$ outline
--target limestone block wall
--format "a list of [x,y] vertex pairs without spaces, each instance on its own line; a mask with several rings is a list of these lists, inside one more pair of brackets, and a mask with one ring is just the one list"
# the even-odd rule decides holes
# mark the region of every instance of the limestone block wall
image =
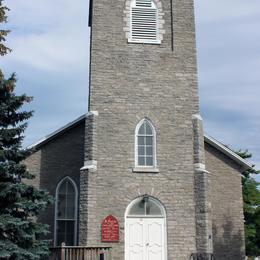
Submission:
[[[123,260],[125,255],[124,248],[124,217],[125,211],[130,202],[140,195],[148,194],[160,200],[167,210],[168,260],[185,260],[189,259],[190,254],[196,252],[196,237],[194,183],[193,135],[192,124],[192,115],[199,113],[194,18],[193,0],[175,1],[162,0],[161,5],[164,22],[163,29],[164,33],[161,45],[141,44],[129,44],[125,36],[126,30],[125,12],[126,0],[114,0],[110,1],[94,0],[93,6],[91,64],[90,111],[98,111],[96,142],[97,151],[96,156],[97,170],[86,173],[84,182],[89,184],[87,189],[88,201],[87,223],[82,228],[88,232],[81,237],[80,243],[91,246],[110,245],[101,243],[101,222],[106,216],[111,214],[118,218],[120,226],[120,242],[113,245],[113,260]],[[145,117],[149,118],[156,130],[157,136],[157,151],[158,173],[132,172],[135,165],[135,126]]]
[[38,150],[29,156],[25,161],[25,163],[29,172],[33,175],[34,175],[35,178],[31,180],[24,180],[25,183],[29,185],[31,185],[37,188],[40,188],[40,180],[41,162],[41,150]]
[[[55,196],[56,186],[64,177],[69,176],[74,180],[77,185],[79,191],[80,169],[83,165],[84,161],[84,136],[85,124],[83,120],[82,123],[77,125],[63,134],[38,148],[36,152],[27,158],[25,162],[30,172],[37,176],[34,180],[29,182],[29,183],[47,191],[53,196]],[[40,221],[50,225],[50,230],[49,239],[53,239],[54,229],[54,205],[51,205],[48,209],[43,212],[40,217]]]
[[244,228],[243,205],[241,177],[241,170],[238,165],[210,145],[206,144],[205,146],[206,156],[206,168],[210,173],[211,189],[211,196],[213,231],[213,249],[216,259],[221,260],[240,260],[244,259],[245,252],[244,237]]
[[205,255],[204,259],[211,259],[212,249],[212,226],[211,203],[210,199],[211,187],[210,182],[209,173],[206,168],[205,163],[205,155],[204,138],[203,121],[200,115],[194,115],[193,118],[194,145],[194,162],[195,174],[194,178],[195,182],[194,187],[195,191],[196,213],[196,243],[197,253]]
[[[97,171],[90,171],[82,173],[82,184],[88,184],[88,188],[82,186],[88,197],[84,204],[81,204],[81,208],[88,207],[88,211],[81,222],[81,245],[96,246],[104,246],[111,245],[113,248],[113,259],[118,260],[124,259],[125,211],[130,202],[140,195],[148,194],[160,200],[166,208],[167,214],[168,248],[168,259],[184,260],[188,259],[191,253],[196,252],[196,234],[195,219],[194,186],[193,149],[192,143],[191,120],[187,121],[187,125],[183,125],[178,129],[167,114],[156,115],[156,112],[149,111],[149,117],[156,127],[157,135],[157,152],[159,173],[134,173],[132,170],[134,166],[134,138],[135,126],[146,114],[144,110],[139,116],[126,118],[117,114],[99,114],[97,121],[98,129]],[[103,219],[111,214],[118,218],[120,226],[120,242],[116,244],[101,243],[101,224]],[[120,129],[114,127],[121,122]],[[86,200],[86,195],[81,194]],[[86,215],[88,220],[86,224]],[[171,123],[169,127],[169,119]]]

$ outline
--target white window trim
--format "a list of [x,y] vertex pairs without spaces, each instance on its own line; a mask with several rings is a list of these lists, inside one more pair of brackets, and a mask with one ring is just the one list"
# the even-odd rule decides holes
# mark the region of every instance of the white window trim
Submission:
[[132,39],[132,20],[131,22],[132,16],[132,9],[135,5],[136,0],[126,0],[125,8],[124,13],[125,13],[124,20],[125,26],[123,29],[125,33],[128,43],[143,44],[149,44],[160,45],[163,40],[163,36],[165,33],[164,27],[165,21],[163,18],[164,16],[164,12],[163,12],[161,0],[152,0],[154,5],[156,6],[157,12],[157,17],[156,21],[157,25],[157,40],[142,40]]
[[[137,125],[135,131],[135,167],[134,171],[138,172],[141,171],[142,171],[142,169],[146,170],[153,169],[157,169],[157,159],[156,150],[157,152],[156,145],[156,131],[154,126],[151,121],[147,118],[143,118]],[[140,128],[144,122],[144,121],[148,122],[151,127],[153,134],[153,166],[147,166],[139,165],[138,162],[138,133]],[[157,170],[155,171],[158,172]]]
[[[157,6],[156,5],[156,3],[152,0],[152,5],[153,5],[156,7],[152,7],[149,9],[155,9],[156,11],[156,40],[138,39],[133,39],[132,36],[132,9],[133,7],[136,8],[136,0],[134,0],[131,2],[130,11],[130,32],[128,42],[133,43],[141,43],[156,44],[160,44],[161,42],[161,40],[159,40],[159,28],[158,15],[159,11]],[[141,9],[145,9],[148,7],[137,7]]]
[[[74,226],[74,247],[77,243],[77,234],[78,216],[78,189],[76,184],[73,179],[72,179],[68,176],[67,176],[61,180],[60,181],[57,186],[56,188],[55,197],[55,210],[54,229],[54,246],[57,246],[57,221],[62,219],[58,219],[57,215],[58,213],[58,192],[60,187],[65,180],[69,180],[72,184],[74,188],[75,192],[75,199],[74,204],[75,202],[75,208],[74,217],[73,221],[75,221]],[[69,222],[69,219],[65,219],[68,220]]]

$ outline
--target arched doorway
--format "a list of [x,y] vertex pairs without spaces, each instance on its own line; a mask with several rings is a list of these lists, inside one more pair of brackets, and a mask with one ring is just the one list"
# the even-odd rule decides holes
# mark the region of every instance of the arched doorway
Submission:
[[134,200],[127,208],[125,216],[125,260],[167,260],[166,217],[165,210],[162,204],[158,200],[146,195],[141,197]]

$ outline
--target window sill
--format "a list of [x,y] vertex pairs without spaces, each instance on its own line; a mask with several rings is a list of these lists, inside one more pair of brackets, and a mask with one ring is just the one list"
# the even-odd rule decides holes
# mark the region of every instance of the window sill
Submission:
[[161,43],[161,41],[157,40],[153,40],[155,41],[151,40],[150,41],[148,40],[138,40],[128,39],[128,43],[133,44],[145,44],[160,45]]
[[158,168],[150,167],[134,167],[132,170],[132,172],[137,173],[159,173],[159,169]]

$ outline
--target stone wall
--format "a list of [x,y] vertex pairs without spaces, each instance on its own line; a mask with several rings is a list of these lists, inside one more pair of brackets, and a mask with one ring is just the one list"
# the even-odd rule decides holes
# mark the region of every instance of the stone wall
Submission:
[[211,203],[210,199],[211,187],[208,172],[205,165],[205,155],[204,138],[203,121],[200,115],[194,115],[193,118],[194,144],[194,162],[195,174],[194,178],[195,182],[195,194],[196,229],[196,243],[197,253],[201,255],[201,259],[206,260],[211,260],[212,248],[212,226]]
[[205,145],[206,155],[206,169],[210,172],[211,188],[212,188],[211,197],[213,221],[213,248],[214,254],[217,260],[243,260],[245,252],[244,241],[244,228],[243,205],[242,193],[241,176],[241,170],[237,164],[211,146],[207,144]]
[[[104,217],[111,214],[119,219],[120,227],[120,244],[113,244],[113,260],[124,260],[124,217],[125,211],[130,202],[138,196],[146,194],[153,196],[161,201],[167,210],[168,250],[168,260],[187,260],[192,252],[196,252],[196,230],[195,219],[193,145],[192,115],[198,113],[198,98],[193,0],[173,1],[173,24],[171,17],[171,8],[170,1],[165,0],[161,1],[165,22],[164,26],[165,34],[161,45],[139,44],[128,44],[124,31],[125,23],[124,18],[125,0],[104,1],[100,0],[93,0],[93,23],[92,32],[90,106],[90,111],[98,111],[96,143],[97,151],[96,159],[97,163],[97,171],[85,172],[85,183],[89,185],[85,191],[88,195],[88,207],[87,220],[81,228],[87,229],[87,234],[83,234],[80,241],[81,245],[97,246],[101,245],[101,223]],[[132,172],[135,165],[135,149],[134,145],[136,124],[145,117],[149,118],[155,127],[157,134],[157,157],[159,173]],[[174,41],[172,50],[172,38]]]
[[[53,196],[55,196],[56,186],[64,177],[69,176],[75,181],[79,190],[80,169],[83,165],[84,159],[84,131],[85,125],[83,120],[82,123],[74,127],[58,137],[53,139],[49,142],[40,146],[34,154],[27,158],[25,162],[29,171],[37,177],[33,181],[29,181],[29,184],[32,184],[41,189],[47,190]],[[41,214],[40,221],[50,225],[50,232],[49,238],[53,240],[54,228],[54,204]]]

